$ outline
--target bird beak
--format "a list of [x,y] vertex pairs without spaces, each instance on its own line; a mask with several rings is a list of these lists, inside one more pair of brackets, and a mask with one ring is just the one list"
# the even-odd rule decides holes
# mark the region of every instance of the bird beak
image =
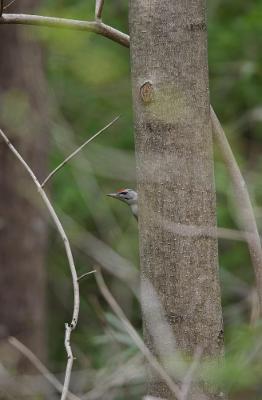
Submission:
[[117,194],[118,193],[110,193],[105,195],[113,198],[119,197],[117,195]]

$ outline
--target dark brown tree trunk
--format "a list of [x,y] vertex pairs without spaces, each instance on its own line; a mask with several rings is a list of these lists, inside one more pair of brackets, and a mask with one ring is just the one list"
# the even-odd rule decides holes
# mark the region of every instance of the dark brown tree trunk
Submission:
[[[1,141],[0,146],[0,264],[1,268],[0,281],[0,350],[2,355],[7,354],[8,365],[25,370],[31,369],[28,363],[22,362],[16,353],[14,360],[8,350],[6,338],[10,335],[17,337],[38,355],[42,358],[45,353],[45,259],[47,234],[46,223],[43,217],[35,190],[26,174],[5,144]],[[38,44],[33,40],[29,29],[15,26],[0,26],[0,125],[22,154],[38,176],[43,177],[46,173],[48,104],[42,68],[41,51]],[[36,2],[23,0],[19,2],[20,11],[28,12]]]
[[[148,279],[154,286],[164,309],[165,316],[172,328],[179,351],[191,356],[199,345],[205,356],[220,357],[223,352],[223,332],[217,252],[217,241],[210,233],[216,225],[215,196],[213,173],[212,139],[210,121],[208,81],[207,50],[206,5],[204,0],[177,1],[163,0],[130,0],[131,64],[136,140],[137,171],[139,202],[139,228],[142,283]],[[156,338],[149,330],[147,319],[147,293],[143,293],[143,288],[148,285],[142,285],[142,302],[145,330],[145,338],[150,349],[157,354],[158,350],[155,344],[165,338]],[[173,398],[165,384],[152,374],[149,389],[150,394],[164,398]],[[217,398],[218,394],[211,389],[205,389],[209,399]],[[190,399],[196,398],[196,391],[192,390]],[[157,314],[154,323],[159,323]]]

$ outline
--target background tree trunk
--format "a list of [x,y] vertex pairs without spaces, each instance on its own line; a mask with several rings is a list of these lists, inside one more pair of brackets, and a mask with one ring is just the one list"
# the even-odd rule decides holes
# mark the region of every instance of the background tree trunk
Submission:
[[[20,368],[24,371],[33,367],[25,361],[21,361],[17,354],[12,358],[9,348],[5,339],[10,335],[16,336],[39,356],[43,358],[45,351],[45,261],[47,232],[45,221],[38,206],[35,190],[26,174],[4,143],[0,142],[0,262],[1,266],[0,283],[0,314],[1,362],[5,361],[14,368]],[[0,124],[39,177],[46,175],[48,106],[42,67],[41,52],[38,44],[27,37],[28,28],[24,29],[16,26],[0,26],[1,45],[0,50]],[[37,2],[24,0],[19,2],[19,12],[26,12]],[[17,12],[18,2],[15,6]]]
[[[136,140],[137,171],[139,202],[139,228],[142,283],[148,278],[153,284],[163,305],[167,319],[172,327],[178,348],[187,355],[192,355],[197,346],[201,347],[206,355],[213,357],[220,356],[223,352],[223,332],[217,254],[217,240],[207,232],[216,226],[215,199],[211,127],[210,123],[207,54],[207,32],[205,14],[206,5],[204,0],[179,1],[161,0],[131,0],[130,6],[131,62]],[[173,398],[165,384],[152,375],[148,390],[151,395],[167,398]],[[155,344],[159,338],[154,337],[148,328],[146,310],[147,293],[142,291],[142,305],[144,316],[145,336],[148,346],[157,354]],[[217,398],[210,388],[206,390],[210,399]],[[190,398],[197,398],[193,390]]]

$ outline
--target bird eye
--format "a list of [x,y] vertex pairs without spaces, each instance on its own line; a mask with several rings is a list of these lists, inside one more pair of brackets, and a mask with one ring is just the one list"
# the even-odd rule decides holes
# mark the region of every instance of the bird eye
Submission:
[[122,195],[126,195],[127,193],[128,192],[124,191],[120,193]]

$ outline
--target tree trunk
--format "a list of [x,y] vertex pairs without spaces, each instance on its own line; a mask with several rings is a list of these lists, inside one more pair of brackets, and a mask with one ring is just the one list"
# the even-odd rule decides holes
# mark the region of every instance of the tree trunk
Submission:
[[[1,266],[0,283],[0,315],[1,361],[14,368],[22,369],[23,371],[32,369],[31,365],[12,352],[6,340],[9,335],[15,336],[42,358],[45,353],[45,267],[44,262],[46,250],[46,223],[39,208],[34,187],[24,171],[3,142],[0,145],[0,262]],[[19,150],[36,173],[42,178],[46,175],[48,103],[42,69],[41,52],[37,43],[29,39],[28,30],[15,26],[0,26],[1,41],[0,52],[0,119],[1,127]],[[24,1],[19,2],[22,12],[36,1]]]
[[[138,187],[139,199],[139,221],[140,251],[142,284],[147,278],[152,283],[164,308],[165,316],[172,328],[178,349],[187,356],[191,356],[199,345],[206,357],[219,358],[223,353],[223,332],[217,252],[217,240],[211,233],[216,225],[215,198],[212,145],[209,104],[207,49],[206,5],[204,0],[178,0],[174,2],[167,0],[130,0],[131,70],[132,76]],[[147,293],[141,292],[144,323],[145,339],[149,347],[154,353],[158,354],[155,344],[160,338],[154,337],[148,326],[146,304]],[[150,373],[149,394],[165,398],[173,398],[165,384]],[[218,394],[210,388],[206,390],[208,398],[213,400]],[[193,389],[190,398],[197,398]]]

